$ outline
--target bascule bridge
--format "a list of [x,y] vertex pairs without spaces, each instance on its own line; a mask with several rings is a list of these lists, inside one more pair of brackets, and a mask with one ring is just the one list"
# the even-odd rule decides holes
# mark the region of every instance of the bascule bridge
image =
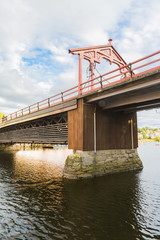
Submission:
[[[123,59],[115,49],[110,38],[108,44],[99,46],[71,49],[68,51],[74,55],[78,55],[79,62],[78,67],[78,85],[58,94],[15,112],[4,117],[0,124],[0,144],[26,143],[35,144],[67,144],[69,149],[73,149],[75,153],[67,157],[64,172],[64,177],[76,179],[103,175],[109,173],[120,172],[142,168],[142,163],[137,154],[138,141],[137,136],[137,117],[136,112],[142,110],[160,107],[160,64],[159,51],[128,64]],[[94,72],[95,64],[100,64],[103,58],[110,63],[116,65],[116,69],[96,77]],[[82,64],[83,60],[88,60],[90,67],[90,78],[87,82],[82,80]]]

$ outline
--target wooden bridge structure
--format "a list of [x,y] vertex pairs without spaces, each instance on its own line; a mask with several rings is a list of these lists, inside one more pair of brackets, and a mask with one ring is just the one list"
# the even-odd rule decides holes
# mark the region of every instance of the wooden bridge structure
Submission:
[[[62,144],[68,144],[68,148],[77,150],[90,151],[113,149],[132,149],[137,148],[138,144],[137,137],[137,119],[136,112],[140,110],[155,108],[160,107],[160,51],[154,53],[143,58],[137,60],[129,64],[125,62],[112,45],[111,39],[107,45],[75,49],[70,49],[69,52],[73,54],[78,54],[79,58],[79,80],[78,85],[67,90],[3,117],[0,123],[0,143],[39,143]],[[119,67],[96,78],[94,74],[94,63],[100,63],[103,58]],[[91,76],[89,81],[82,82],[82,60],[84,59],[90,62],[90,68]]]

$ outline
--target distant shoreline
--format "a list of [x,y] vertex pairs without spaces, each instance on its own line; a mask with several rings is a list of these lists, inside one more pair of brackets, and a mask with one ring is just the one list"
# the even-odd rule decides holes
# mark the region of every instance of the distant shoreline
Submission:
[[138,143],[151,142],[160,143],[160,142],[153,139],[141,139],[137,141],[139,142]]

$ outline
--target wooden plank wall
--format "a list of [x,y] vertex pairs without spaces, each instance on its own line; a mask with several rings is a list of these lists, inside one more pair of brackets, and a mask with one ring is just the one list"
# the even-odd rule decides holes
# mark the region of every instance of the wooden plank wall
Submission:
[[11,143],[9,142],[16,143],[32,143],[32,142],[36,143],[40,143],[61,144],[67,144],[68,142],[68,127],[67,123],[60,123],[56,124],[52,124],[44,126],[33,127],[22,129],[13,130],[0,133],[0,143]]
[[[134,148],[137,148],[138,144],[137,135],[137,118],[136,113],[128,113],[120,112],[116,113],[109,111],[105,111],[97,107],[96,112],[96,146],[97,150],[118,149],[132,149],[131,132],[131,127],[130,120],[132,117],[134,124],[133,132],[134,142]],[[83,98],[78,101],[78,109],[73,110],[68,112],[68,146],[70,149],[88,151],[94,150],[94,115],[95,105],[84,104]]]
[[83,143],[84,148],[83,149],[88,151],[92,151],[94,148],[94,113],[95,107],[94,105],[86,104],[84,102],[84,108],[83,115],[84,113],[83,126],[84,126],[83,131],[83,142],[84,144]]
[[131,149],[132,147],[131,134],[131,125],[130,120],[132,117],[133,121],[133,130],[134,148],[138,148],[137,131],[137,120],[136,113],[128,114],[122,112],[116,113],[109,112],[98,109],[97,112],[97,150],[114,149]]
[[68,148],[70,149],[79,150],[83,150],[83,126],[84,128],[83,121],[83,99],[80,99],[78,102],[78,108],[74,110],[69,111],[68,114]]

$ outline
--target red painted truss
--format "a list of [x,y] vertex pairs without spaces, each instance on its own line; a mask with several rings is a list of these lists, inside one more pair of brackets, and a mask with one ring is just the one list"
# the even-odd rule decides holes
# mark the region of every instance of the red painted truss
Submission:
[[[118,65],[119,68],[121,68],[121,73],[125,72],[126,71],[125,67],[124,70],[122,67],[127,65],[127,64],[115,49],[112,45],[112,39],[109,39],[108,44],[106,45],[95,46],[91,47],[79,48],[69,49],[69,53],[71,53],[74,55],[79,55],[79,78],[78,87],[79,85],[78,91],[80,95],[82,91],[81,87],[82,81],[82,61],[83,59],[88,60],[90,64],[91,74],[91,80],[95,79],[94,78],[94,63],[98,63],[99,64],[101,63],[101,59],[104,58],[105,60],[110,62],[110,64],[114,63],[114,64]],[[91,83],[91,88],[93,91],[94,86],[94,82],[92,80],[93,86]]]

